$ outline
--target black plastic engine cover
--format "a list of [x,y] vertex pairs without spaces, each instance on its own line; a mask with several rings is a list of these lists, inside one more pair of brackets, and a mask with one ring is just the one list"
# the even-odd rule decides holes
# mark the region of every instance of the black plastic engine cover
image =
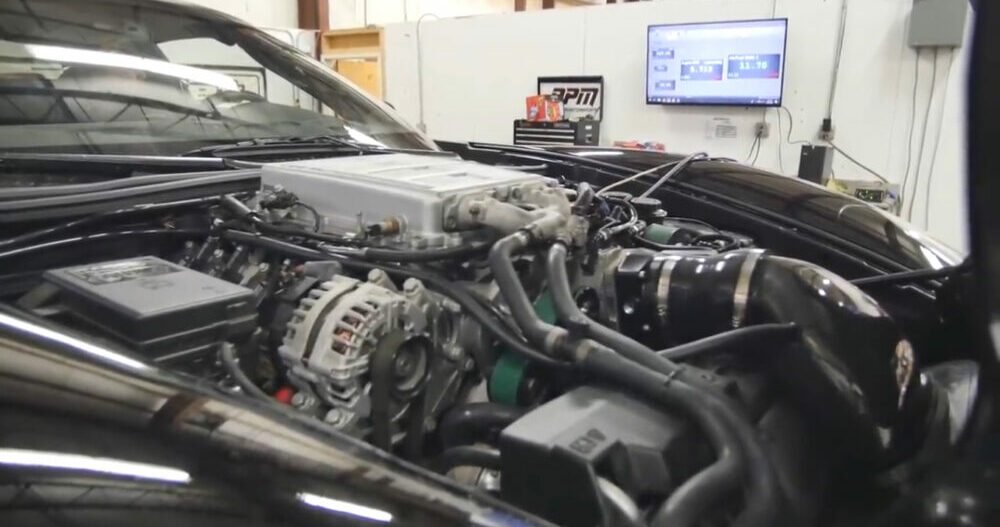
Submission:
[[501,484],[503,497],[519,506],[564,526],[591,526],[604,524],[612,512],[600,494],[597,477],[607,479],[629,494],[640,506],[662,501],[676,485],[710,461],[710,453],[685,421],[667,414],[625,394],[586,385],[567,393],[532,411],[505,429],[499,438],[502,457]]
[[43,278],[59,290],[59,300],[73,315],[97,327],[114,339],[158,361],[170,361],[213,350],[223,341],[248,333],[255,328],[257,317],[253,292],[247,288],[150,256],[59,269],[46,272]]

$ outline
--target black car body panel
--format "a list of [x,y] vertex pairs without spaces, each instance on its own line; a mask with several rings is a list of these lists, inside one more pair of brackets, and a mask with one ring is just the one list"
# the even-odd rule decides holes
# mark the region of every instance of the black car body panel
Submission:
[[543,521],[378,450],[277,404],[265,404],[219,390],[214,384],[170,372],[116,347],[54,330],[43,321],[27,321],[0,311],[0,480],[0,522],[4,525],[130,525],[170,526],[177,525],[370,525],[376,523],[407,525],[546,525]]

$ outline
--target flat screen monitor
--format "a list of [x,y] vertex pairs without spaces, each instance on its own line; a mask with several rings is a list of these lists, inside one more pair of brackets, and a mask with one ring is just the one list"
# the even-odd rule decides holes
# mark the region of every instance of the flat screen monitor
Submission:
[[646,90],[647,104],[686,105],[776,106],[782,105],[783,83],[787,28],[787,18],[762,20],[662,25],[653,25],[648,28]]

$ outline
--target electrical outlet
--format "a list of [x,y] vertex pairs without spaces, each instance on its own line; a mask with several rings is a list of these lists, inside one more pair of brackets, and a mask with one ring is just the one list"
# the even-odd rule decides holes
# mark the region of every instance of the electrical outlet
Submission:
[[760,138],[765,139],[769,137],[770,131],[770,124],[765,122],[755,122],[754,136]]
[[817,136],[819,140],[829,142],[834,139],[834,132],[835,130],[832,123],[832,119],[826,118],[822,121],[820,129]]

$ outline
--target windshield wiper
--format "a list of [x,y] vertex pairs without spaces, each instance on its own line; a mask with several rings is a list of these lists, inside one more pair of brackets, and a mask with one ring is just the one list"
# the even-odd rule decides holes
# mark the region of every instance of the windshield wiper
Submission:
[[217,109],[210,110],[156,99],[133,95],[105,92],[98,92],[83,90],[27,86],[0,86],[0,94],[7,95],[22,95],[53,96],[61,98],[74,98],[100,100],[130,104],[153,108],[157,108],[186,115],[192,115],[219,120],[225,120],[237,122],[241,120],[226,117],[220,114]]
[[227,168],[223,159],[209,157],[188,157],[184,158],[156,155],[77,154],[73,153],[28,153],[0,152],[0,170],[26,169],[30,170],[61,169],[95,170],[112,173],[119,173],[130,175],[137,170],[150,171],[194,171],[221,170]]
[[344,138],[332,135],[320,135],[304,137],[294,136],[261,138],[232,143],[211,145],[199,148],[180,154],[182,156],[209,156],[227,158],[246,158],[279,157],[294,155],[326,155],[349,154],[357,155],[401,153],[450,157],[457,157],[453,153],[433,150],[415,149],[402,149],[358,143]]

